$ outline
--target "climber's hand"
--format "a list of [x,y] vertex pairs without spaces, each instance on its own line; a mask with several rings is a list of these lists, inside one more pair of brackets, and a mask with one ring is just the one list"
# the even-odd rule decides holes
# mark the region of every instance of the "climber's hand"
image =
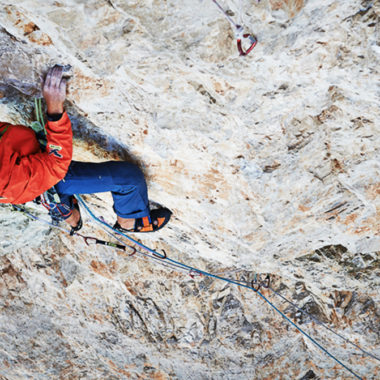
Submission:
[[66,80],[62,79],[63,73],[63,67],[58,65],[53,66],[55,67],[50,68],[46,76],[45,80],[43,84],[43,95],[45,99],[47,106],[47,111],[50,115],[63,113],[63,106],[66,96]]

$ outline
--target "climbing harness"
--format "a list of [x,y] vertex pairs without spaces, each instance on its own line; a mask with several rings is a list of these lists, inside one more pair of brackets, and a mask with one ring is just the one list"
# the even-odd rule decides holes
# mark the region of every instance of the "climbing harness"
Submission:
[[[213,2],[223,14],[233,27],[235,32],[235,36],[237,41],[237,46],[240,56],[245,56],[249,54],[257,44],[257,38],[251,34],[247,33],[244,33],[244,30],[242,26],[234,22],[233,20],[228,14],[216,0],[212,0]],[[242,45],[244,40],[249,42],[249,44],[250,44],[248,48],[244,50]]]
[[[57,225],[62,221],[68,218],[72,213],[72,209],[67,205],[62,202],[54,186],[33,200],[35,204],[40,204],[45,207],[49,214],[51,218],[53,225]],[[70,234],[71,236],[77,233],[83,226],[83,222],[81,216],[76,226],[71,228]],[[77,204],[77,200],[73,197],[73,208],[79,209]]]
[[41,204],[47,209],[52,220],[52,223],[58,225],[60,221],[61,221],[67,216],[71,213],[71,209],[64,205],[60,208],[61,201],[59,196],[54,187],[52,187],[36,198],[34,201],[37,204]]

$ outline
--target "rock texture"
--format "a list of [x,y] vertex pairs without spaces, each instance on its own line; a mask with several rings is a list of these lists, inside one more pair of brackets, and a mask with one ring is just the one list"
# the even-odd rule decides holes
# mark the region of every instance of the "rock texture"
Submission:
[[[378,1],[226,0],[222,4],[233,18],[258,37],[259,43],[248,57],[238,57],[232,28],[211,1],[96,0],[84,1],[22,0],[15,2],[0,0],[0,120],[28,124],[33,120],[33,97],[40,96],[40,77],[55,63],[65,64],[70,79],[66,107],[73,122],[76,160],[128,159],[139,163],[147,175],[151,199],[174,210],[174,219],[164,231],[142,238],[144,243],[190,265],[250,282],[254,273],[271,274],[272,288],[345,336],[380,358],[379,265],[380,240],[379,67],[379,5]],[[137,255],[131,257],[116,249],[91,246],[2,206],[0,245],[0,379],[284,379],[349,378],[353,377],[280,317],[270,306],[253,292],[207,278],[178,273]],[[262,293],[362,378],[379,379],[379,362],[348,345],[268,290]],[[85,198],[98,214],[110,221],[114,219],[108,194]],[[86,217],[85,234],[108,238]],[[37,215],[47,218],[43,210],[27,205]]]

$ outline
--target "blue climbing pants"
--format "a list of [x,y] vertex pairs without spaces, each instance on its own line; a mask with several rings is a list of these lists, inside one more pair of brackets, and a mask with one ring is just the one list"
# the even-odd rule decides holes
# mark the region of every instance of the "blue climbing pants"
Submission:
[[61,200],[61,207],[71,213],[74,206],[73,201],[73,194],[83,194],[107,192],[111,191],[114,202],[113,208],[117,215],[124,218],[139,218],[149,215],[149,205],[146,182],[143,174],[137,166],[129,162],[117,161],[111,161],[99,163],[92,163],[72,161],[65,178],[58,183],[55,188]]

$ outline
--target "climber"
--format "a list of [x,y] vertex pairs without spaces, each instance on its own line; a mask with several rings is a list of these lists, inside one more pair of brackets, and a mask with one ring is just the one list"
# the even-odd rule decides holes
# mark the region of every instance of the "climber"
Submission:
[[63,66],[56,65],[49,70],[44,81],[42,90],[47,107],[47,143],[46,148],[41,147],[32,129],[22,125],[15,125],[0,122],[0,203],[21,204],[33,200],[45,192],[52,188],[59,197],[55,205],[62,219],[66,221],[72,228],[72,232],[79,230],[82,225],[81,215],[74,194],[84,194],[111,191],[114,202],[114,208],[117,218],[114,228],[124,232],[152,232],[164,227],[169,220],[171,215],[170,209],[162,208],[150,211],[146,184],[142,171],[135,165],[127,162],[111,161],[100,163],[89,163],[72,161],[72,132],[70,119],[64,109],[64,103],[66,96],[66,81],[63,77]]

